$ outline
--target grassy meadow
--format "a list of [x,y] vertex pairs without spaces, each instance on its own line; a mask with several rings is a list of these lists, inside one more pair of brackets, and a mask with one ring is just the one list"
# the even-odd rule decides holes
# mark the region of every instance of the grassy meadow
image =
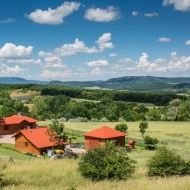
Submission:
[[[78,164],[77,165],[78,160],[69,159],[55,160],[50,160],[49,156],[45,158],[47,159],[32,157],[29,162],[29,156],[24,154],[7,149],[0,148],[0,158],[8,164],[8,167],[2,172],[5,174],[5,178],[9,184],[2,189],[7,190],[16,190],[14,189],[23,190],[27,189],[34,190],[48,190],[52,189],[59,190],[85,190],[89,189],[94,190],[107,190],[105,189],[122,190],[130,189],[139,190],[155,190],[159,189],[168,190],[186,190],[190,189],[190,177],[187,176],[183,177],[159,178],[148,178],[146,175],[147,168],[146,164],[149,159],[155,152],[146,150],[142,147],[137,145],[135,150],[128,154],[131,158],[137,161],[137,166],[136,171],[131,180],[123,181],[111,181],[93,182],[83,178],[77,170]],[[160,142],[159,145],[166,145],[173,149],[188,161],[190,158],[190,122],[149,122],[149,127],[146,132],[147,135],[158,138]],[[77,131],[86,132],[95,129],[104,125],[114,128],[117,123],[90,123],[64,122],[66,129]],[[125,122],[128,126],[128,137],[125,139],[134,139],[137,141],[142,141],[142,138],[138,128],[139,122]],[[12,155],[16,164],[11,164],[6,161]],[[49,122],[44,122],[40,121],[38,125],[49,125]],[[84,141],[84,137],[80,137],[77,141]],[[3,144],[2,146],[7,146]]]

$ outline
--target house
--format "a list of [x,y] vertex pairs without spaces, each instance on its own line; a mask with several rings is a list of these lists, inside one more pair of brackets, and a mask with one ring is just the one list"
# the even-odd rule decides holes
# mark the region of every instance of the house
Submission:
[[[43,154],[43,152],[47,152],[47,149],[50,149],[55,146],[55,143],[50,141],[50,139],[46,132],[47,131],[47,127],[42,127],[44,128],[39,128],[27,129],[21,130],[12,136],[13,137],[15,137],[15,149],[23,152],[27,152],[32,154],[39,155]],[[66,142],[65,144],[67,144]]]
[[84,134],[83,135],[85,138],[85,150],[93,149],[93,148],[104,145],[107,140],[114,140],[116,144],[116,145],[123,146],[125,145],[125,138],[126,134],[117,130],[115,130],[107,126],[103,126],[99,128],[91,131]]
[[20,115],[13,115],[10,117],[0,118],[0,135],[8,135],[13,134],[18,131],[23,129],[30,128],[36,128],[36,122],[38,122],[38,121],[32,118],[26,116]]

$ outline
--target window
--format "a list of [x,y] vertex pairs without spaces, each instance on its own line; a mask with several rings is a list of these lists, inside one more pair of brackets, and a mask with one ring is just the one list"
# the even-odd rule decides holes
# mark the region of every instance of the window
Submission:
[[5,125],[4,128],[4,130],[9,130],[9,126],[7,125]]
[[29,145],[29,143],[27,142],[25,142],[25,147],[28,147]]

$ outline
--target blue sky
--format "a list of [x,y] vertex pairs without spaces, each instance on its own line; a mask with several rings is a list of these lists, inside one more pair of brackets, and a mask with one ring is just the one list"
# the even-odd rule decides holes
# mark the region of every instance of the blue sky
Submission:
[[22,77],[26,79],[71,81],[75,80],[79,81],[94,80],[106,80],[112,78],[126,76],[145,76],[149,75],[153,76],[172,77],[190,77],[190,0],[85,0],[73,1],[51,0],[0,0],[0,77],[7,76],[11,76]]

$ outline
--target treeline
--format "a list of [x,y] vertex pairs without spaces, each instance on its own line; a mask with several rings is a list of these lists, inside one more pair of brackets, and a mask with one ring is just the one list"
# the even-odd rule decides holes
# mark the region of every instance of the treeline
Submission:
[[43,96],[49,95],[54,96],[59,95],[63,95],[75,98],[78,98],[92,100],[100,100],[104,98],[108,98],[113,100],[114,101],[136,102],[147,103],[151,103],[157,106],[163,106],[168,105],[169,102],[177,98],[182,100],[186,100],[186,96],[181,96],[174,94],[163,94],[155,93],[135,92],[118,91],[112,90],[91,90],[75,88],[65,87],[58,87],[60,88],[54,87],[46,87],[41,90],[41,95],[45,95]]

